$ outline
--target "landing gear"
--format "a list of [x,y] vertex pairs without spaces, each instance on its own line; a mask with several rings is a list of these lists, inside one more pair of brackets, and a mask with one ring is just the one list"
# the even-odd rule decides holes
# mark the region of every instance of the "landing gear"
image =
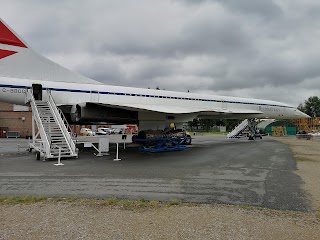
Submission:
[[184,139],[183,144],[187,145],[191,145],[192,140],[190,135],[188,135],[185,137],[185,141]]

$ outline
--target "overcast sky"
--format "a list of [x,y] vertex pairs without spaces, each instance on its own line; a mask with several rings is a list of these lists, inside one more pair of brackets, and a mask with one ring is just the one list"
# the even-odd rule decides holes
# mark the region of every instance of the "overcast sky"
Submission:
[[30,46],[50,59],[66,67],[98,81],[113,85],[163,89],[199,93],[267,99],[283,102],[296,106],[311,96],[320,95],[320,0],[314,0],[165,0],[57,0],[1,0],[0,17],[10,25]]

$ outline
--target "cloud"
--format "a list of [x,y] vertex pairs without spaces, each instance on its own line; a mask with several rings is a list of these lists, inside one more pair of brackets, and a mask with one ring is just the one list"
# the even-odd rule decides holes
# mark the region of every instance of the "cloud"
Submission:
[[318,42],[320,35],[320,14],[320,2],[313,0],[300,1],[284,0],[263,1],[247,0],[206,0],[200,1],[184,0],[166,0],[162,1],[148,0],[135,1],[131,0],[118,1],[112,0],[102,2],[97,0],[60,1],[20,0],[13,1],[3,0],[0,12],[3,19],[11,26],[34,48],[41,53],[64,66],[107,84],[151,88],[159,87],[163,89],[238,96],[260,98],[286,102],[295,106],[312,95],[319,95],[319,85],[320,69],[318,65],[320,58],[320,49]]

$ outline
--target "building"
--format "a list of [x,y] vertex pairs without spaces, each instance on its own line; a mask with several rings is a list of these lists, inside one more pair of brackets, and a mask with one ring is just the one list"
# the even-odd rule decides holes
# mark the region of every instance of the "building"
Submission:
[[297,131],[297,127],[290,122],[286,121],[268,120],[266,120],[261,122],[257,125],[257,129],[262,131],[271,136],[289,136],[296,135]]
[[0,102],[0,137],[7,137],[7,133],[10,132],[19,132],[20,136],[21,137],[25,138],[32,135],[32,113],[30,107],[11,104],[5,103]]

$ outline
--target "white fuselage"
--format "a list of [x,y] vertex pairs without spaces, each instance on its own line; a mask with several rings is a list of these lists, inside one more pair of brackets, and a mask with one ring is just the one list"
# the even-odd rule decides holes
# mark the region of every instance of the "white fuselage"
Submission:
[[[86,102],[97,103],[115,106],[125,106],[141,109],[141,116],[148,115],[148,111],[144,111],[143,106],[147,105],[149,109],[154,109],[155,114],[158,113],[157,119],[161,115],[176,115],[176,121],[180,117],[177,115],[186,116],[181,119],[182,122],[198,116],[217,117],[223,118],[224,114],[228,118],[263,118],[286,119],[302,118],[308,116],[289,105],[282,103],[266,100],[208,95],[178,92],[125,87],[113,86],[101,84],[91,84],[47,81],[40,81],[25,79],[0,77],[0,101],[18,104],[25,104],[26,89],[31,89],[33,84],[41,84],[43,89],[43,98],[46,99],[46,94],[49,89],[57,105],[73,105]],[[228,112],[235,112],[232,117],[228,116]],[[249,109],[252,113],[241,114],[241,111],[248,112]],[[178,109],[186,109],[185,111],[177,110]],[[215,113],[220,110],[220,113]]]

